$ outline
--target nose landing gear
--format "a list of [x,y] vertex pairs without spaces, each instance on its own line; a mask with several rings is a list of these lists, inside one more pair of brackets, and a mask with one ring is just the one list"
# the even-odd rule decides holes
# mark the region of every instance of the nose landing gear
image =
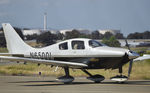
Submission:
[[116,81],[120,83],[123,83],[128,80],[128,77],[124,75],[122,75],[122,67],[119,67],[119,73],[121,74],[110,78],[112,81]]

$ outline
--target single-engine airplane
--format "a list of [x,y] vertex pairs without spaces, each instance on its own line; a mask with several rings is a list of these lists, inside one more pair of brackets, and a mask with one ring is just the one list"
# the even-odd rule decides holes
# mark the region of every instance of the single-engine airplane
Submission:
[[[78,69],[80,69],[88,75],[90,76],[86,78],[93,81],[96,83],[103,81],[105,77],[101,75],[93,75],[86,70],[89,69],[119,69],[119,71],[120,75],[115,76],[110,79],[112,80],[122,82],[126,81],[129,77],[131,72],[133,60],[140,56],[135,52],[134,52],[129,49],[128,49],[109,47],[97,41],[90,39],[78,38],[66,40],[46,47],[40,48],[34,48],[28,45],[21,39],[12,26],[8,23],[3,23],[2,25],[4,32],[4,33],[6,40],[7,46],[9,53],[1,53],[0,59],[9,60],[15,62],[21,62],[19,61],[33,63],[50,65],[57,66],[64,68],[65,74],[66,75],[57,78],[57,80],[58,80],[65,83],[71,83],[74,79],[75,78],[71,76],[69,72],[69,68]],[[128,74],[128,76],[126,76],[122,75],[122,66],[127,63],[130,62]]]

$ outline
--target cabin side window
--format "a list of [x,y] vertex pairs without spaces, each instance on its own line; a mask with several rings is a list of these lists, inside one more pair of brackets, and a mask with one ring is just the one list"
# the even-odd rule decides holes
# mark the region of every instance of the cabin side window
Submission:
[[68,48],[68,43],[66,42],[64,43],[59,44],[59,49],[62,50],[67,50]]
[[84,41],[72,41],[72,49],[76,50],[85,49]]
[[94,40],[90,40],[89,42],[89,46],[91,46],[93,48],[103,46],[105,46],[99,42]]

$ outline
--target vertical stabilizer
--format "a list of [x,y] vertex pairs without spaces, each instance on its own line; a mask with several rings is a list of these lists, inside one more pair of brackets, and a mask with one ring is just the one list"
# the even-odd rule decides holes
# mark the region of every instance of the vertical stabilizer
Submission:
[[9,53],[16,54],[22,54],[27,51],[33,48],[31,47],[24,42],[14,29],[9,23],[3,23],[2,25],[4,32],[5,37],[7,45],[7,50],[8,48]]

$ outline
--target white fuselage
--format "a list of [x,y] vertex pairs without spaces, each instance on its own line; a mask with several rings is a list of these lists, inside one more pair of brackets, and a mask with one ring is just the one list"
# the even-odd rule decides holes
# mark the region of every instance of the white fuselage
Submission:
[[[93,49],[93,47],[89,45],[89,41],[92,39],[83,39],[77,38],[79,39],[72,39],[60,42],[60,43],[55,44],[42,48],[34,48],[24,52],[24,56],[27,57],[42,58],[46,57],[50,58],[61,57],[121,57],[125,55],[125,53],[129,54],[130,56],[129,50],[120,48],[115,48],[106,46],[102,46],[94,47]],[[73,42],[75,41],[79,41],[84,42],[84,49],[73,49],[72,41]],[[67,45],[67,49],[62,49],[61,50],[60,45],[64,43],[68,43],[65,45]],[[136,56],[135,54],[134,56]],[[133,55],[132,56],[133,58]]]

